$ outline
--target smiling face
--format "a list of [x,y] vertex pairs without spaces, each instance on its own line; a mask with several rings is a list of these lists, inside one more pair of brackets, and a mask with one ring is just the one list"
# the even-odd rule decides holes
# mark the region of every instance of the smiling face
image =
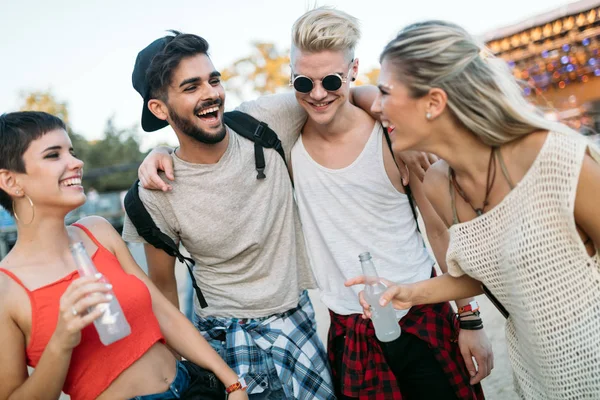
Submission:
[[57,129],[46,133],[39,138],[32,141],[23,155],[26,173],[14,173],[16,183],[20,190],[28,195],[35,205],[36,211],[48,209],[55,211],[60,210],[66,213],[84,204],[86,199],[83,188],[81,184],[83,171],[83,162],[76,157],[69,137],[66,131],[62,129]]
[[[349,83],[357,72],[357,62],[348,60],[347,54],[342,51],[334,51],[308,52],[293,48],[292,53],[292,80],[300,75],[310,78],[313,83],[312,90],[306,94],[295,90],[296,97],[300,105],[307,111],[309,118],[318,124],[327,125],[332,121],[342,107],[348,102],[350,87]],[[323,87],[323,78],[336,73],[343,79],[339,90],[329,91]]]
[[429,137],[432,124],[427,119],[428,106],[426,97],[418,98],[412,97],[408,87],[397,78],[396,67],[385,58],[381,65],[378,86],[379,92],[371,108],[371,112],[381,115],[382,124],[388,128],[394,151],[401,151],[418,148],[421,143]]
[[168,121],[175,131],[186,135],[202,143],[213,144],[221,142],[224,138],[226,133],[223,117],[225,94],[221,82],[221,74],[214,67],[209,57],[205,54],[198,54],[194,56],[183,58],[173,73],[171,82],[168,88],[166,105]]

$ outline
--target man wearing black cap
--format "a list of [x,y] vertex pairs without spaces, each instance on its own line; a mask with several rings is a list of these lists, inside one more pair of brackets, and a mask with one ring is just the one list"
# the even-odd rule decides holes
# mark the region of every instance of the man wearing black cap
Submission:
[[[329,399],[334,397],[324,349],[316,334],[314,312],[305,290],[315,286],[306,253],[289,175],[283,159],[272,149],[264,149],[267,177],[257,181],[254,160],[254,144],[222,123],[225,95],[220,78],[207,53],[209,44],[199,36],[174,32],[149,45],[138,54],[132,77],[134,87],[143,98],[142,128],[149,133],[170,124],[177,136],[180,146],[171,154],[177,180],[172,182],[170,191],[152,191],[139,188],[140,197],[157,226],[177,243],[182,243],[196,262],[194,274],[208,304],[208,308],[195,307],[197,327],[227,362],[245,380],[251,399]],[[293,96],[277,96],[277,105],[283,112],[276,118],[263,111],[271,107],[268,95],[246,110],[277,132],[288,155],[294,140],[306,117]],[[178,304],[174,270],[175,258],[147,244],[145,248],[150,277],[173,303]],[[126,218],[123,235],[127,241],[143,242],[130,220]]]

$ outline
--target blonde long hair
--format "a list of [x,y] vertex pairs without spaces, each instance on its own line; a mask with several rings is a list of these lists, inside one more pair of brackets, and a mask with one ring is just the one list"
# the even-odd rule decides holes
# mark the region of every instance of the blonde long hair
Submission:
[[548,120],[540,111],[526,101],[522,93],[522,89],[512,75],[505,61],[496,57],[486,48],[461,27],[452,23],[441,21],[427,21],[410,25],[402,30],[395,38],[387,44],[381,55],[380,61],[388,60],[396,69],[396,78],[408,86],[411,94],[414,98],[422,97],[433,88],[439,88],[445,91],[448,97],[447,104],[453,115],[483,142],[493,147],[501,145],[538,130],[545,130],[577,133],[565,125]]

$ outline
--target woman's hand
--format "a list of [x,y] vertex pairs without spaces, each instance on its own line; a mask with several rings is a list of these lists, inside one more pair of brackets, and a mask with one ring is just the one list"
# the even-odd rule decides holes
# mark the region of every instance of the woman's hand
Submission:
[[[104,310],[100,307],[94,307],[100,304],[110,302],[112,295],[105,293],[110,291],[112,287],[108,284],[103,282],[98,281],[103,277],[99,273],[95,276],[81,277],[72,282],[60,299],[59,316],[57,325],[49,344],[62,351],[70,351],[80,343],[81,337],[81,330],[90,324],[95,320],[102,315]],[[91,307],[92,311],[88,312]]]
[[[407,309],[413,306],[413,290],[411,285],[398,285],[380,277],[379,281],[389,288],[381,295],[380,302],[380,306],[385,306],[391,301],[394,308],[397,309]],[[359,301],[363,309],[363,318],[371,318],[370,306],[364,296],[364,291],[359,292]],[[352,278],[345,282],[345,286],[349,287],[360,284],[365,284],[366,280],[365,276],[360,276],[358,277]]]
[[172,181],[174,180],[173,164],[173,160],[171,156],[172,149],[165,147],[158,147],[150,152],[143,161],[138,170],[138,176],[142,185],[145,189],[168,191],[172,189],[172,187],[163,181],[158,174],[159,169],[160,170],[164,171],[167,178]]

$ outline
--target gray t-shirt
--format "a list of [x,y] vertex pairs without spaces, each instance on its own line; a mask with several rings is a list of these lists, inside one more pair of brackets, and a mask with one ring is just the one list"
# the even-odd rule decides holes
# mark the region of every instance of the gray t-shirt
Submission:
[[[141,200],[159,228],[177,242],[181,242],[196,262],[194,274],[209,306],[202,310],[195,301],[196,312],[201,316],[252,318],[262,317],[289,310],[297,305],[299,293],[304,289],[316,287],[306,253],[304,240],[288,172],[282,158],[275,150],[265,149],[266,179],[257,180],[254,157],[254,144],[229,129],[229,145],[222,158],[215,164],[194,164],[183,161],[173,153],[175,180],[172,184],[173,190],[167,193],[139,188]],[[281,138],[287,157],[306,119],[306,114],[291,94],[265,96],[255,101],[242,104],[239,109],[268,124]],[[126,216],[123,234],[125,241],[144,242]],[[279,113],[271,111],[276,107]]]

